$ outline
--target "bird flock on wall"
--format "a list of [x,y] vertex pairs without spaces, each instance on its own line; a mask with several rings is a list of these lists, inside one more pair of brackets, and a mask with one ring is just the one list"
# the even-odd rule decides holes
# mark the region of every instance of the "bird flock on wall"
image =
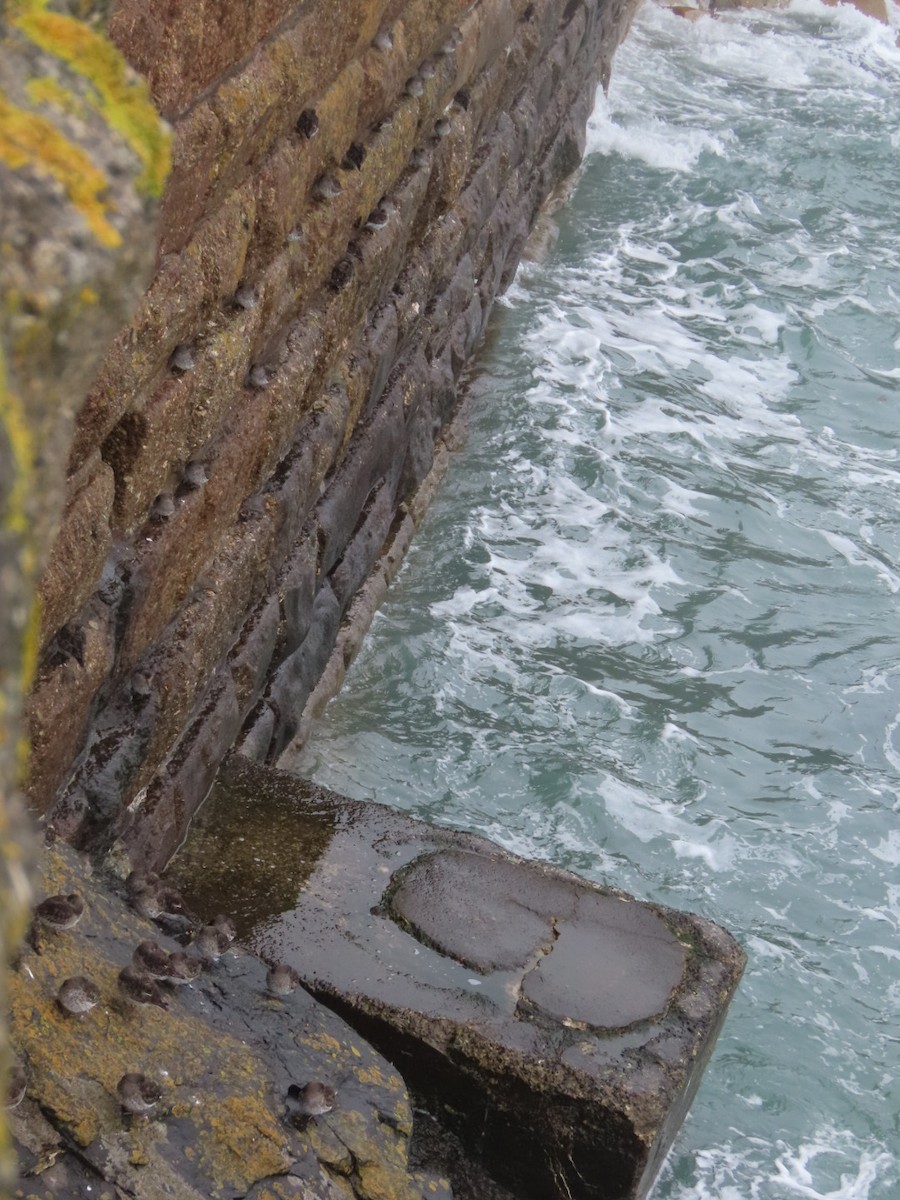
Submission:
[[[173,993],[198,981],[205,970],[211,970],[236,942],[237,931],[231,918],[220,914],[207,924],[189,909],[181,894],[153,872],[133,870],[124,883],[129,903],[138,915],[157,924],[163,932],[178,940],[184,948],[170,952],[150,938],[140,941],[134,949],[129,963],[122,967],[117,978],[118,995],[110,1001],[124,1011],[136,1011],[146,1005],[168,1010]],[[81,893],[48,896],[36,906],[26,944],[39,956],[52,949],[53,939],[73,933],[86,914],[87,906]],[[163,1089],[155,1080],[140,1072],[126,1072],[116,1086],[117,1099],[125,1119],[145,1120],[152,1114],[157,1115]],[[301,1085],[292,1083],[285,1098],[288,1119],[298,1128],[335,1107],[335,1088],[317,1079]],[[100,987],[84,974],[63,979],[56,993],[56,1003],[67,1019],[82,1020],[104,1002]],[[302,985],[300,975],[291,965],[279,962],[269,965],[266,988],[272,997],[285,998]],[[27,1095],[30,1079],[26,1058],[14,1054],[4,1106],[7,1110],[17,1108]]]

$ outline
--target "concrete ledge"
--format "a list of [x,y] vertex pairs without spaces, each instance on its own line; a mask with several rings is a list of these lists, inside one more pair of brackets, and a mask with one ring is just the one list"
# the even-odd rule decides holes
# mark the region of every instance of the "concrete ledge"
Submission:
[[[519,1200],[638,1200],[645,1197],[689,1106],[744,966],[744,954],[727,932],[701,917],[641,902],[613,887],[600,887],[549,865],[524,861],[477,837],[422,824],[383,806],[357,803],[235,756],[201,812],[171,869],[186,891],[202,887],[196,901],[213,908],[227,896],[245,916],[248,941],[262,954],[292,963],[314,993],[352,1024],[399,1068],[414,1093],[490,1175]],[[457,1196],[481,1197],[453,1178]]]

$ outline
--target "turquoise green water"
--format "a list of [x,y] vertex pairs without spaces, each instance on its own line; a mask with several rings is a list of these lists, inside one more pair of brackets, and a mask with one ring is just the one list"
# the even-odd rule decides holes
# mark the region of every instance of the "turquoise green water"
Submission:
[[316,732],[301,769],[341,791],[402,806],[426,818],[484,832],[509,847],[722,921],[746,946],[750,966],[699,1094],[656,1188],[655,1200],[895,1200],[900,1194],[900,618],[900,56],[892,32],[856,14],[806,1],[784,13],[740,13],[690,24],[647,5],[616,61],[613,84],[592,118],[587,161],[550,259],[521,270],[472,383],[470,434],[359,659]]

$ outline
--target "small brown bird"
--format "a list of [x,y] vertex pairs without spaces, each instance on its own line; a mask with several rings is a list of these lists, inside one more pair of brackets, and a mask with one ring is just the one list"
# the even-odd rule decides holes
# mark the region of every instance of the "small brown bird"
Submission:
[[203,965],[200,960],[181,951],[177,951],[169,955],[168,970],[167,974],[161,977],[164,982],[175,985],[183,985],[192,983],[201,975]]
[[8,1110],[16,1108],[22,1101],[25,1095],[28,1078],[26,1070],[22,1062],[15,1058],[11,1066],[4,1108]]
[[156,888],[161,884],[160,876],[156,872],[148,871],[142,868],[134,868],[125,879],[126,892],[130,897],[149,887]]
[[261,364],[253,364],[250,369],[247,378],[247,385],[253,389],[259,391],[263,391],[268,388],[270,380],[268,368]]
[[118,977],[118,986],[123,997],[132,1004],[144,1006],[154,1005],[163,1009],[168,1009],[168,1002],[153,979],[137,970],[130,965],[121,970]]
[[301,1086],[294,1084],[290,1085],[288,1092],[289,1101],[293,1101],[293,1108],[296,1115],[308,1119],[323,1115],[331,1111],[334,1106],[336,1095],[334,1088],[319,1081],[313,1081]]
[[285,963],[277,963],[270,968],[267,974],[267,986],[270,993],[277,996],[285,996],[290,994],[301,984],[301,978],[298,972],[291,966]]
[[77,893],[72,893],[67,895],[57,895],[49,897],[36,906],[34,913],[34,919],[40,924],[59,931],[72,929],[79,922],[85,911],[85,903],[81,895]]
[[119,1081],[117,1085],[117,1095],[122,1109],[132,1115],[143,1116],[150,1112],[158,1103],[162,1095],[162,1089],[155,1081],[140,1073],[126,1073]]
[[235,925],[231,918],[222,913],[216,915],[210,924],[212,927],[218,930],[227,937],[229,944],[233,943],[237,936],[237,930]]
[[132,962],[137,971],[157,980],[167,978],[170,964],[170,954],[152,940],[145,940],[140,942],[133,952]]
[[326,174],[319,177],[313,188],[313,195],[316,199],[323,200],[332,199],[341,194],[343,189],[339,181],[332,175]]
[[130,895],[132,906],[138,914],[150,920],[155,920],[162,912],[157,885],[153,884],[148,884],[135,890]]
[[28,940],[37,955],[43,954],[40,939],[40,928],[45,927],[60,932],[70,930],[78,923],[85,911],[85,903],[81,895],[77,893],[66,895],[57,895],[49,897],[35,907]]
[[207,925],[200,930],[193,943],[204,962],[208,964],[215,963],[228,949],[231,944],[231,940],[225,932],[213,925]]
[[89,978],[82,976],[76,976],[67,979],[61,984],[57,994],[57,1001],[60,1008],[67,1014],[80,1017],[91,1010],[100,1002],[101,996],[99,988]]
[[193,347],[187,343],[178,343],[169,358],[169,369],[176,375],[184,375],[195,367],[195,361]]

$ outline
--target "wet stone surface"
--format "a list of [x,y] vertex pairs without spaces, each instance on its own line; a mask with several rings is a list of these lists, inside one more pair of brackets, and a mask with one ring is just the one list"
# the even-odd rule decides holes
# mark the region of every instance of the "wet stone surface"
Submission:
[[[124,997],[117,981],[139,942],[152,938],[170,953],[182,946],[128,908],[113,881],[84,875],[84,862],[66,848],[44,851],[40,896],[81,893],[86,912],[71,930],[43,929],[9,976],[12,1045],[29,1078],[24,1100],[6,1114],[20,1167],[15,1197],[68,1200],[77,1195],[130,1196],[138,1200],[302,1197],[306,1200],[422,1200],[425,1196],[449,1199],[449,1185],[434,1174],[417,1173],[408,1165],[412,1117],[405,1085],[397,1072],[363,1039],[301,987],[281,998],[268,993],[266,964],[237,942],[193,984],[158,988],[168,1008],[135,1004]],[[121,1110],[119,1081],[131,1072],[146,1075],[161,1096],[147,1115],[132,1116]],[[61,982],[74,976],[85,976],[99,988],[100,1002],[82,1017],[65,1014],[56,998]],[[333,1109],[310,1117],[292,1103],[291,1092],[317,1080],[336,1091]]]
[[520,993],[514,1007],[519,1015],[530,1008],[562,1023],[614,1031],[662,1015],[685,970],[686,949],[653,911],[624,897],[599,894],[570,879],[550,877],[539,867],[472,853],[450,851],[425,856],[412,864],[392,896],[387,910],[425,943],[485,976],[499,970],[521,971]]
[[[548,865],[526,862],[477,837],[428,826],[380,805],[358,803],[234,756],[170,869],[195,903],[215,908],[227,893],[246,942],[265,956],[290,962],[310,987],[392,1061],[439,1126],[478,1166],[519,1200],[637,1200],[646,1197],[666,1151],[686,1114],[743,968],[744,954],[727,932],[701,917],[638,901],[615,888],[594,885]],[[458,1198],[481,1196],[451,1164],[449,1171]]]

